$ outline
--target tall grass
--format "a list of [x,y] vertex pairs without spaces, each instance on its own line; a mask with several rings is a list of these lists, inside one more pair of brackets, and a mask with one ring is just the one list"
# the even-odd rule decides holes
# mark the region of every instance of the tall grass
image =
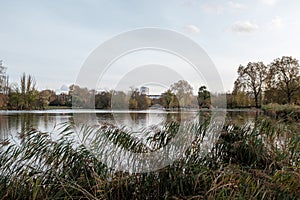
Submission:
[[300,106],[287,104],[286,105],[272,104],[262,105],[262,110],[263,110],[265,114],[277,119],[284,119],[287,121],[300,121]]
[[[290,124],[276,123],[270,120],[262,120],[253,125],[238,126],[232,123],[227,123],[224,127],[216,145],[205,157],[201,156],[202,148],[200,144],[207,129],[208,121],[192,125],[197,131],[195,140],[182,157],[170,165],[156,171],[145,173],[139,173],[117,172],[101,163],[92,153],[73,139],[72,125],[64,124],[61,128],[59,139],[53,140],[50,133],[44,133],[34,129],[29,129],[20,135],[20,144],[9,141],[3,141],[0,150],[0,199],[295,199],[300,198],[300,143],[299,124]],[[98,130],[111,141],[118,145],[123,149],[140,152],[151,151],[148,146],[144,146],[130,131],[106,126]],[[168,124],[146,139],[152,147],[157,149],[167,144],[178,130],[179,125],[174,122]],[[88,132],[87,127],[82,130]]]

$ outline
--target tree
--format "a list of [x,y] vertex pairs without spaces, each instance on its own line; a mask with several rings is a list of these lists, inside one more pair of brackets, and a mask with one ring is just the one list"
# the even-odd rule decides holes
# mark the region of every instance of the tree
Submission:
[[111,108],[116,110],[116,109],[118,110],[119,109],[123,110],[128,109],[128,99],[126,94],[122,91],[116,91],[112,90],[111,92],[112,96],[111,103]]
[[[273,89],[276,88],[282,91],[285,95],[287,103],[290,104],[298,91],[300,90],[300,77],[299,72],[300,68],[299,65],[298,60],[295,59],[291,57],[283,56],[282,58],[278,58],[273,61],[270,65],[269,76],[268,80],[269,89]],[[295,101],[297,101],[296,98]]]
[[11,108],[24,110],[25,109],[31,109],[37,106],[38,104],[39,94],[36,88],[36,86],[34,78],[30,75],[26,76],[25,72],[21,77],[20,80],[20,86],[16,84],[14,84],[10,87],[9,92],[9,104]]
[[209,108],[210,107],[211,95],[209,91],[208,92],[206,86],[201,86],[198,91],[198,99],[197,97],[199,107],[205,107]]
[[44,109],[45,108],[52,102],[56,100],[57,98],[57,97],[54,91],[47,89],[45,90],[43,90],[39,92],[39,106]]
[[95,105],[95,100],[94,95],[95,97],[95,91],[91,91],[87,89],[89,88],[81,88],[80,86],[76,85],[71,85],[69,91],[69,95],[72,96],[72,104],[74,107],[85,108],[93,108]]
[[138,103],[136,99],[131,98],[129,101],[129,109],[133,109],[134,110],[138,109]]
[[162,100],[162,106],[167,109],[169,109],[172,101],[175,95],[176,94],[172,93],[172,92],[170,89],[165,92],[161,94],[162,98],[161,96]]
[[101,92],[95,95],[95,107],[98,109],[110,109],[111,107],[111,98],[112,94],[110,92],[104,91],[102,92]]
[[56,95],[56,98],[52,101],[50,101],[49,106],[65,106],[72,107],[72,99],[70,95],[65,93],[60,93],[62,94]]
[[142,110],[148,109],[151,104],[151,100],[147,97],[147,95],[139,93],[138,97],[137,98],[138,105],[138,109],[144,109]]
[[238,77],[236,81],[235,82],[235,87],[239,90],[245,92],[254,98],[256,108],[257,107],[261,107],[263,87],[264,89],[267,73],[267,69],[265,65],[261,62],[249,62],[246,67],[240,65],[238,69]]
[[180,104],[178,99],[176,95],[174,95],[171,102],[170,103],[170,107],[174,109],[177,108],[175,109],[179,109],[181,105]]
[[129,109],[148,109],[151,103],[151,101],[145,94],[141,94],[137,88],[131,88],[129,103]]
[[191,85],[186,81],[185,80],[181,80],[171,85],[171,90],[176,96],[178,100],[180,108],[181,107],[185,107],[190,106],[192,105],[193,95],[193,89]]

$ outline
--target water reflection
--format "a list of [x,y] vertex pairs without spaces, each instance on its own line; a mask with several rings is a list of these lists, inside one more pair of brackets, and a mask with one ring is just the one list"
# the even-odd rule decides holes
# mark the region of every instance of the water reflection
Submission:
[[8,136],[9,129],[8,126],[9,128],[8,121],[9,123],[8,117],[4,115],[0,115],[0,140],[3,140],[7,138]]
[[146,128],[151,127],[155,125],[161,125],[168,122],[173,121],[183,122],[188,120],[192,120],[196,118],[198,114],[197,112],[156,112],[150,111],[152,112],[121,112],[99,113],[77,113],[73,115],[74,120],[76,124],[80,126],[84,124],[88,124],[90,126],[101,124],[107,124],[117,126],[120,128],[126,126],[127,129],[134,131],[139,131]]
[[69,114],[65,115],[63,114],[33,113],[12,113],[8,112],[4,114],[0,114],[0,139],[2,140],[6,139],[10,136],[18,136],[18,134],[23,132],[31,128],[36,128],[44,132],[49,131],[47,132],[52,132],[57,124],[68,121],[71,116]]
[[245,110],[235,110],[233,111],[229,111],[227,112],[226,121],[234,122],[235,124],[240,125],[254,125],[257,120],[261,117],[267,117],[262,114],[264,113],[259,111]]
[[[109,111],[100,111],[92,113],[88,112],[76,113],[76,116],[80,116],[83,122],[95,120],[100,124],[104,124],[106,123],[121,126],[121,127],[126,126],[133,130],[141,129],[162,123],[173,121],[175,120],[180,122],[189,121],[196,119],[202,120],[210,117],[210,112],[162,112],[150,112],[146,111],[132,112],[124,112],[116,113]],[[0,113],[0,140],[3,140],[7,138],[11,135],[16,136],[20,133],[31,127],[36,128],[44,132],[51,132],[55,131],[55,126],[58,124],[71,121],[75,115],[70,109],[65,111],[55,111],[43,112],[39,111],[27,112],[21,112],[9,111]],[[262,113],[250,111],[248,112],[234,111],[228,111],[226,120],[232,121],[238,124],[253,123]]]

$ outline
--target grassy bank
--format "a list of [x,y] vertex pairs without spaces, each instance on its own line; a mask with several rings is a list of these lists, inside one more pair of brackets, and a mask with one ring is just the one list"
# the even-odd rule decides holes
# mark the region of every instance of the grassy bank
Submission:
[[68,106],[48,106],[44,109],[47,110],[61,109],[72,109],[72,107]]
[[[0,154],[0,198],[5,199],[295,199],[300,198],[300,137],[298,124],[283,124],[270,121],[261,121],[255,124],[254,127],[246,126],[239,127],[234,124],[225,124],[219,139],[212,151],[204,157],[200,156],[201,148],[200,143],[206,133],[208,121],[199,124],[194,124],[193,128],[197,131],[196,139],[192,146],[188,148],[184,156],[169,166],[152,172],[136,174],[117,172],[108,168],[97,160],[84,146],[74,145],[75,141],[71,139],[72,130],[70,125],[64,125],[61,130],[60,139],[54,141],[49,133],[43,133],[33,129],[19,135],[22,141],[19,145],[6,141],[2,143]],[[141,142],[135,139],[131,132],[110,127],[100,127],[99,133],[105,134],[107,138],[123,148],[133,151],[146,151]],[[158,149],[163,146],[178,130],[178,123],[169,123],[161,131],[157,131],[155,137],[149,137],[148,141]],[[83,130],[88,132],[88,128]]]
[[266,115],[270,116],[276,119],[282,118],[290,121],[292,120],[296,120],[296,121],[300,120],[300,106],[292,105],[287,105],[289,104],[284,105],[274,104],[269,104],[262,106],[262,109]]

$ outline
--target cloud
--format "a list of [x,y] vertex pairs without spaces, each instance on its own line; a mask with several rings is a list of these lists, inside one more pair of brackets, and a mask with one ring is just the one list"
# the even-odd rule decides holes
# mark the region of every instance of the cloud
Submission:
[[213,14],[219,14],[223,13],[224,9],[224,7],[222,5],[218,4],[206,4],[202,6],[202,8],[205,12]]
[[261,0],[262,3],[267,5],[272,6],[276,4],[277,2],[277,0]]
[[258,25],[255,24],[248,21],[238,21],[234,23],[231,28],[232,31],[240,33],[250,33],[255,31],[259,29]]
[[282,18],[278,16],[277,15],[274,19],[273,17],[271,24],[273,29],[282,29],[284,25]]
[[237,9],[241,9],[246,8],[246,6],[240,3],[235,2],[231,1],[229,1],[228,4],[230,8]]
[[188,33],[199,33],[200,31],[200,30],[197,26],[193,25],[187,25],[183,27],[183,30]]

